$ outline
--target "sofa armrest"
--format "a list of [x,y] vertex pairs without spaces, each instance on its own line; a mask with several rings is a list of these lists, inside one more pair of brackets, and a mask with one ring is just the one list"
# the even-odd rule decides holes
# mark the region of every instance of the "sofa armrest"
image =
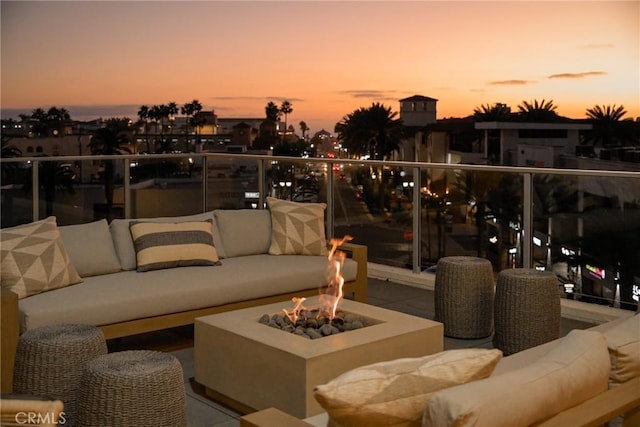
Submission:
[[367,265],[368,259],[367,246],[351,243],[344,243],[338,248],[347,254],[347,256],[357,262],[357,275],[355,287],[355,300],[363,303],[367,303],[367,280],[368,276]]
[[18,296],[13,292],[6,290],[2,290],[0,296],[0,351],[1,393],[12,393],[13,373],[15,357],[19,336],[19,325]]
[[[621,415],[626,413],[636,419],[640,405],[640,378],[633,379],[606,391],[580,404],[561,412],[553,417],[542,423],[537,427],[557,427],[569,425],[577,427],[595,427],[600,426],[613,419]],[[631,425],[636,425],[625,419],[624,426]]]

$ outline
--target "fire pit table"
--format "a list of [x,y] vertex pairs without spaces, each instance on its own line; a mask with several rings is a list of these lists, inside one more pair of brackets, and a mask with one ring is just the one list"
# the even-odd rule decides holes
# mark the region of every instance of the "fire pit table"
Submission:
[[[281,313],[288,303],[283,302],[202,317],[195,319],[195,340],[194,347],[195,381],[205,387],[205,395],[243,413],[275,407],[299,418],[305,418],[324,411],[313,397],[313,387],[322,384],[351,369],[368,364],[404,357],[419,357],[443,351],[443,324],[426,319],[349,300],[343,300],[340,305],[340,311],[368,318],[370,326],[312,340],[274,328],[258,322],[263,315]],[[317,304],[318,296],[305,300],[307,308]]]

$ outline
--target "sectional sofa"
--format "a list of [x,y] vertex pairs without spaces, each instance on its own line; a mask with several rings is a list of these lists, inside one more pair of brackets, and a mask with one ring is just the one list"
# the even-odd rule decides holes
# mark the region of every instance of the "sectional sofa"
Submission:
[[[2,230],[2,288],[18,294],[16,313],[18,318],[4,323],[19,324],[20,333],[45,325],[64,323],[79,323],[99,326],[107,339],[120,337],[189,324],[197,317],[252,306],[290,300],[293,296],[313,296],[327,283],[328,251],[324,228],[324,204],[298,203],[268,198],[268,209],[217,210],[189,216],[105,221],[57,227],[54,217],[22,226]],[[346,254],[342,267],[345,295],[366,303],[367,293],[367,247],[353,243],[345,243],[338,249]],[[42,241],[49,242],[46,248],[35,250]],[[24,262],[32,263],[34,267],[24,268]],[[26,255],[34,259],[25,262]],[[41,265],[48,265],[43,273]]]
[[[321,395],[326,412],[301,421],[275,408],[269,408],[244,416],[241,420],[241,427],[262,427],[281,425],[292,427],[342,427],[362,425],[373,427],[382,425],[436,427],[523,427],[528,426],[549,427],[609,426],[616,427],[640,427],[640,314],[616,320],[585,330],[573,330],[565,337],[498,359],[487,357],[499,350],[471,349],[456,350],[455,363],[447,365],[446,351],[426,358],[420,363],[420,368],[405,372],[393,366],[408,361],[398,360],[356,369],[315,390]],[[422,394],[418,400],[404,392],[414,384],[419,384]],[[326,390],[336,390],[331,404]],[[408,415],[412,404],[416,414],[412,421]],[[443,387],[457,378],[459,384]],[[427,358],[435,359],[428,367]],[[349,396],[349,388],[357,394]],[[365,395],[375,389],[375,395]],[[424,387],[433,387],[427,393]]]

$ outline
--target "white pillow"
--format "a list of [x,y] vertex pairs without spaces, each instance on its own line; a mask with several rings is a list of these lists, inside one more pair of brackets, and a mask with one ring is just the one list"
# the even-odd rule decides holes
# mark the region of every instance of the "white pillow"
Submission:
[[314,397],[327,412],[330,420],[329,425],[345,427],[406,426],[419,426],[425,400],[431,393],[444,388],[488,377],[502,357],[501,350],[477,349],[461,349],[441,352],[436,354],[418,358],[404,358],[372,364],[348,371],[326,384],[317,386],[314,391]]
[[225,257],[233,257],[260,254],[266,254],[269,250],[271,238],[271,218],[269,210],[243,209],[238,209],[234,210],[215,210],[214,214],[220,235],[225,251]]
[[519,369],[478,381],[454,387],[434,393],[427,400],[423,416],[423,427],[457,426],[494,427],[528,426],[541,422],[562,411],[585,401],[607,390],[610,365],[606,341],[603,335],[595,331],[573,330],[553,349],[536,361]]
[[65,247],[74,266],[81,277],[86,277],[117,272],[122,270],[112,240],[108,223],[105,219],[93,222],[82,224],[64,226],[58,227]]

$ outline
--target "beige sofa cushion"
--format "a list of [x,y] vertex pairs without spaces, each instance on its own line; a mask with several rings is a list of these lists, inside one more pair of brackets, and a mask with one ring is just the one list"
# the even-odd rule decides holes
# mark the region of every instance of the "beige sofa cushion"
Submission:
[[640,315],[636,314],[613,328],[604,332],[608,347],[611,361],[610,384],[612,386],[623,383],[635,377],[640,377]]
[[328,255],[325,231],[324,214],[327,205],[323,203],[299,203],[267,197],[266,201],[271,215],[271,223],[272,233],[269,254],[276,255],[294,254],[299,255]]
[[130,229],[136,251],[137,271],[142,272],[161,269],[190,266],[209,266],[220,265],[219,259],[213,243],[212,226],[213,221],[210,219],[206,221],[197,221],[174,223],[142,222],[131,222]]
[[51,216],[46,219],[24,225],[2,229],[0,233],[0,257],[1,261],[0,278],[1,287],[17,294],[19,299],[51,290],[82,282],[81,278],[72,264],[58,230],[55,217]]
[[121,265],[122,270],[136,270],[136,255],[129,227],[132,221],[147,222],[174,222],[197,221],[205,221],[208,219],[213,219],[213,236],[215,245],[219,256],[224,252],[218,230],[213,215],[213,211],[203,213],[185,216],[171,217],[147,218],[131,219],[114,219],[110,224],[110,231],[116,252]]
[[96,275],[113,273],[122,270],[111,237],[108,222],[104,219],[90,223],[64,226],[58,227],[65,247],[74,266],[81,277],[87,277]]
[[427,401],[423,416],[423,426],[491,427],[508,426],[528,426],[542,421],[566,409],[576,405],[607,390],[610,365],[606,341],[601,333],[593,331],[573,330],[554,348],[535,362],[516,370],[434,393]]
[[432,393],[441,389],[488,377],[502,356],[501,350],[475,349],[460,349],[447,351],[419,358],[405,358],[373,364],[354,369],[343,374],[326,384],[317,386],[314,390],[314,397],[329,414],[329,426],[351,427],[400,426],[419,426],[425,400]]
[[241,209],[236,210],[215,210],[214,214],[222,242],[225,249],[225,257],[231,257],[262,254],[266,254],[269,249],[271,241],[271,218],[269,210]]

